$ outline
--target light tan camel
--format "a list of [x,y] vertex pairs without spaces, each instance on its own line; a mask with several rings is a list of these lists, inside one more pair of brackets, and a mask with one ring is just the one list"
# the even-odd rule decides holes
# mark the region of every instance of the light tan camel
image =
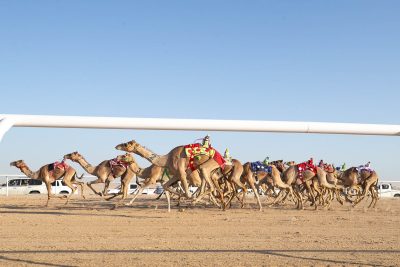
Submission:
[[70,197],[74,194],[77,189],[74,185],[79,185],[81,188],[81,195],[84,199],[83,188],[84,183],[76,180],[77,178],[81,179],[83,175],[80,177],[77,176],[75,169],[62,163],[57,163],[47,164],[41,167],[38,171],[34,172],[30,170],[30,169],[23,160],[16,160],[18,161],[11,162],[9,166],[15,166],[28,177],[32,179],[40,180],[44,182],[46,186],[48,194],[48,198],[46,204],[48,206],[50,198],[55,198],[53,197],[62,198],[53,195],[51,191],[51,184],[58,179],[63,178],[64,183],[73,191],[70,194],[67,198],[65,205],[68,204]]
[[372,194],[371,195],[372,200],[368,208],[372,207],[376,207],[375,206],[379,197],[376,190],[376,187],[378,183],[379,177],[377,173],[375,171],[371,170],[361,169],[359,173],[360,177],[360,183],[362,187],[362,191],[360,196],[359,197],[355,202],[353,205],[354,206],[356,205],[367,196],[368,193]]
[[[241,178],[242,182],[247,183],[253,191],[257,200],[259,207],[260,212],[262,207],[259,195],[259,188],[261,184],[266,183],[273,183],[273,185],[279,188],[283,191],[284,190],[288,190],[290,194],[293,194],[291,185],[286,184],[282,181],[280,172],[275,165],[270,165],[271,169],[271,173],[263,171],[253,172],[251,168],[251,164],[252,163],[248,162],[243,165],[244,170]],[[272,181],[267,181],[269,179]]]
[[298,200],[297,209],[303,209],[303,199],[300,193],[299,185],[302,184],[305,186],[310,198],[311,198],[313,204],[315,205],[316,198],[311,188],[312,180],[315,176],[320,184],[320,186],[328,188],[335,188],[335,185],[329,184],[326,177],[327,175],[325,171],[318,167],[316,167],[316,174],[312,171],[307,169],[303,171],[302,175],[302,179],[299,179],[299,170],[297,165],[291,166],[284,171],[282,176],[282,180],[287,184],[293,185],[295,187],[294,194]]
[[[136,191],[133,199],[126,205],[131,205],[138,196],[145,188],[158,182],[162,183],[163,188],[164,188],[168,203],[168,212],[171,208],[169,191],[165,189],[168,187],[176,184],[180,180],[176,177],[171,177],[166,168],[160,167],[153,164],[148,167],[143,169],[139,166],[134,158],[130,153],[126,153],[125,155],[121,155],[116,158],[122,160],[129,163],[128,168],[139,177],[145,179],[144,184],[140,189]],[[188,179],[189,184],[197,187],[201,187],[201,179],[198,171],[194,171],[189,174]],[[123,178],[121,188],[127,188],[125,180]],[[175,191],[170,191],[175,194]],[[165,183],[168,182],[168,185]]]
[[[224,210],[231,202],[236,195],[243,208],[244,204],[244,199],[246,191],[246,186],[241,182],[241,178],[243,171],[243,166],[239,160],[230,158],[226,160],[227,164],[222,168],[215,169],[211,174],[211,180],[215,189],[219,189],[213,192],[211,188],[207,188],[210,190],[205,190],[206,185],[205,180],[201,180],[201,188],[199,194],[193,202],[195,204],[208,194],[212,202]],[[223,197],[224,200],[221,199],[221,205],[216,202],[213,194],[217,193],[217,199]],[[238,192],[238,189],[241,189],[241,192]],[[218,193],[222,191],[222,194]],[[191,174],[189,177],[193,176]]]
[[[158,182],[163,183],[168,178],[168,174],[166,173],[166,169],[155,165],[154,164],[146,168],[141,168],[137,163],[134,157],[129,153],[124,154],[126,155],[121,155],[117,156],[117,159],[128,163],[128,167],[136,176],[138,178],[143,178],[144,180],[143,184],[139,186],[141,187],[134,193],[134,196],[131,200],[127,205],[131,205],[140,194],[147,188],[152,185],[154,185]],[[129,180],[128,182],[123,179],[121,181],[121,191],[123,191],[123,194],[126,195],[129,187]],[[137,179],[137,184],[139,184]]]
[[[107,190],[110,184],[110,182],[116,178],[121,177],[121,179],[125,179],[123,177],[133,175],[129,172],[127,172],[127,167],[122,163],[118,163],[114,164],[112,160],[106,160],[102,161],[99,165],[93,166],[87,162],[85,158],[81,154],[77,152],[72,152],[72,153],[64,155],[64,160],[68,159],[81,165],[84,170],[88,173],[97,177],[98,179],[87,183],[88,187],[96,194],[100,196],[107,196]],[[94,189],[92,184],[104,183],[105,184],[104,188],[102,192],[98,192]]]
[[[141,156],[157,166],[167,168],[173,177],[177,177],[181,182],[186,197],[191,199],[191,195],[188,189],[187,171],[190,163],[190,157],[187,156],[184,146],[179,146],[174,148],[167,154],[163,156],[158,155],[137,143],[134,139],[128,142],[117,145],[116,149],[128,152],[132,152]],[[198,167],[201,177],[209,184],[212,192],[215,189],[211,180],[210,177],[212,171],[221,167],[215,159],[205,155],[200,155],[197,161],[202,163]],[[165,191],[170,191],[169,186],[175,182],[171,178],[164,186]]]

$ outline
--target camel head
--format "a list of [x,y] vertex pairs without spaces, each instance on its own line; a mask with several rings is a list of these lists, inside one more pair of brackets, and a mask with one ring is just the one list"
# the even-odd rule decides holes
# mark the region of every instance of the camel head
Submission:
[[118,150],[120,150],[128,152],[137,152],[137,147],[140,145],[134,140],[124,143],[122,143],[116,146],[115,148]]
[[296,164],[296,162],[294,161],[290,161],[283,163],[288,166],[295,166]]
[[122,161],[126,163],[136,163],[135,159],[133,155],[129,153],[125,153],[124,155],[120,155],[116,157],[118,159],[116,160]]
[[68,159],[72,161],[76,161],[75,162],[83,158],[83,156],[79,153],[76,151],[74,152],[73,152],[69,154],[64,155],[63,159],[65,160]]
[[126,163],[129,164],[130,169],[135,173],[139,173],[141,170],[141,169],[136,162],[136,161],[133,155],[129,153],[125,153],[124,155],[120,155],[116,157],[118,161],[121,161]]
[[14,166],[21,169],[21,168],[26,167],[26,163],[22,160],[16,160],[18,161],[14,161],[10,163],[10,166]]

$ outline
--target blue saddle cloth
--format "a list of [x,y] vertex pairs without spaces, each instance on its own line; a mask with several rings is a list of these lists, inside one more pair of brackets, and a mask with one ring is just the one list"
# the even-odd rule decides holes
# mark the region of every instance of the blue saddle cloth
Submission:
[[258,172],[262,171],[263,172],[270,173],[272,172],[272,168],[271,166],[267,166],[262,163],[263,162],[258,161],[256,162],[252,162],[250,163],[250,167],[252,172]]

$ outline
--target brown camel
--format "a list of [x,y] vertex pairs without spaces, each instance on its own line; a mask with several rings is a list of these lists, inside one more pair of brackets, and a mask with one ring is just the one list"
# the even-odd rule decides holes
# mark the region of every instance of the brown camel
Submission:
[[[81,165],[84,170],[88,173],[97,177],[98,179],[87,183],[88,187],[96,194],[102,196],[106,196],[107,192],[110,182],[116,178],[121,177],[121,179],[125,179],[122,177],[133,175],[129,172],[127,172],[127,166],[123,162],[119,162],[115,160],[106,160],[102,161],[99,165],[93,166],[87,162],[83,156],[77,152],[72,152],[72,153],[64,155],[64,160],[69,159],[74,162],[76,162]],[[102,192],[98,192],[94,189],[92,184],[105,183],[104,188]]]
[[[46,186],[48,194],[48,198],[46,204],[48,206],[50,198],[57,197],[52,194],[51,189],[51,184],[58,179],[63,178],[64,183],[72,190],[71,194],[67,198],[65,205],[68,204],[70,197],[74,194],[77,189],[75,185],[79,185],[81,188],[81,195],[84,199],[83,188],[84,183],[76,180],[77,178],[81,179],[83,175],[80,177],[77,176],[75,169],[70,166],[67,166],[64,162],[60,163],[56,162],[42,166],[38,171],[34,172],[30,170],[30,169],[23,160],[16,160],[18,161],[11,162],[10,165],[19,168],[28,178],[40,180],[44,182]],[[61,196],[56,198],[62,198]]]
[[282,181],[280,172],[275,165],[269,165],[271,172],[261,171],[256,172],[256,173],[252,171],[250,162],[248,162],[243,165],[244,170],[242,176],[242,182],[246,183],[250,186],[254,193],[258,203],[260,212],[262,208],[261,202],[259,196],[259,188],[261,184],[268,183],[272,184],[282,190],[289,190],[289,193],[292,194],[292,188],[290,185],[286,184]]
[[[167,154],[163,156],[158,155],[137,143],[134,139],[132,141],[120,144],[116,146],[116,149],[128,152],[132,152],[141,156],[151,162],[151,163],[160,167],[168,168],[171,175],[178,178],[183,186],[185,196],[191,199],[191,195],[188,189],[187,171],[192,159],[185,153],[185,146],[179,146],[174,148]],[[206,155],[199,155],[200,158],[195,161],[202,162],[198,167],[201,176],[210,186],[213,192],[215,188],[210,178],[212,170],[220,168],[219,164],[214,157],[212,158]],[[170,191],[169,186],[175,182],[171,178],[164,186],[165,191]]]
[[[137,163],[134,158],[130,153],[126,153],[125,155],[121,155],[116,158],[129,163],[128,168],[139,177],[145,179],[144,184],[140,189],[136,191],[134,197],[127,205],[131,205],[138,196],[145,188],[158,182],[162,183],[164,189],[177,183],[179,179],[175,177],[171,177],[167,169],[153,164],[146,168],[142,169]],[[192,171],[188,177],[189,184],[197,187],[201,187],[201,179],[198,171]],[[169,190],[171,191],[165,190],[166,195],[168,203],[168,211],[170,211],[170,197],[169,193],[171,192],[175,194],[175,191]],[[123,178],[121,188],[127,188],[125,180]],[[168,182],[168,185],[165,183]]]
[[300,193],[299,185],[302,184],[304,185],[311,199],[314,206],[316,198],[311,188],[312,180],[315,176],[320,184],[320,186],[328,188],[335,188],[335,185],[329,184],[326,177],[327,176],[326,172],[322,169],[316,166],[316,174],[312,171],[307,169],[303,171],[301,180],[299,177],[299,172],[298,165],[294,165],[296,166],[291,166],[284,171],[282,176],[282,180],[287,184],[295,186],[296,190],[293,191],[298,201],[297,208],[299,209],[303,209],[303,199]]
[[[147,188],[152,185],[154,185],[158,182],[164,182],[164,181],[168,175],[165,168],[159,167],[154,164],[144,169],[139,166],[136,161],[134,157],[129,153],[124,154],[126,155],[121,155],[117,156],[117,159],[129,163],[128,168],[135,174],[137,178],[143,178],[144,180],[143,184],[140,187],[134,194],[134,196],[131,200],[127,205],[131,205],[140,194]],[[127,193],[129,182],[125,181],[125,179],[121,179],[121,190],[125,196]],[[138,181],[137,179],[137,184],[139,184]]]
[[373,170],[361,169],[359,172],[359,183],[362,189],[362,192],[360,192],[358,197],[357,200],[353,203],[353,207],[359,203],[366,197],[369,192],[371,195],[372,200],[368,208],[372,207],[376,207],[375,206],[379,197],[376,190],[376,187],[378,183],[379,178],[378,174],[374,171]]

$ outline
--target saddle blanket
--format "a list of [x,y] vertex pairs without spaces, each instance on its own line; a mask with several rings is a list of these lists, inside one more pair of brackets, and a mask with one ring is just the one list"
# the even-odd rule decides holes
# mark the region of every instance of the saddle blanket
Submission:
[[194,164],[194,158],[198,156],[204,155],[208,156],[216,161],[221,168],[224,168],[225,162],[225,161],[221,154],[211,146],[207,147],[203,147],[201,144],[197,143],[193,144],[189,144],[185,146],[184,145],[186,155],[189,159],[189,165],[188,167],[193,171],[197,168]]
[[374,170],[372,168],[361,165],[362,166],[360,166],[356,168],[359,173],[361,173],[363,171],[374,172]]
[[250,164],[250,168],[252,172],[261,172],[271,173],[272,171],[272,167],[270,166],[265,165],[261,162],[259,161],[255,161],[257,162],[251,162]]
[[315,165],[311,164],[308,162],[304,162],[297,165],[298,171],[298,178],[302,181],[300,182],[304,182],[304,180],[303,175],[304,171],[309,170],[313,172],[315,175],[317,172],[317,170]]
[[48,171],[50,171],[50,172],[57,168],[60,169],[65,170],[69,168],[69,167],[64,161],[60,162],[57,161],[48,165]]

